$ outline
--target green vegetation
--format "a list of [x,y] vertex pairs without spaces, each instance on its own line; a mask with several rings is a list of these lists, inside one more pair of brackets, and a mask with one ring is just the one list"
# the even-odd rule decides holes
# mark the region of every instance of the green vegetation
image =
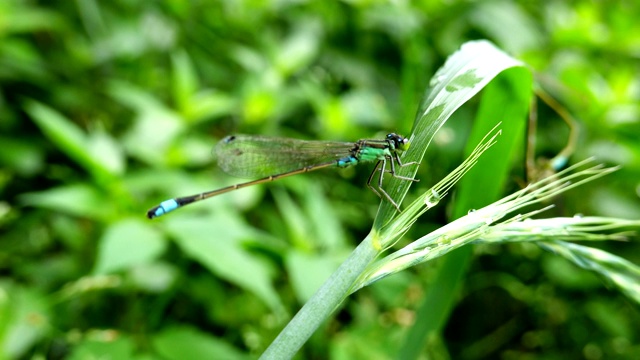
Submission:
[[[593,241],[619,239],[620,232],[637,229],[640,216],[640,5],[617,3],[444,2],[336,1],[48,2],[40,4],[18,0],[0,2],[0,358],[253,359],[263,353],[304,304],[303,321],[289,323],[303,345],[299,352],[293,342],[277,343],[270,354],[292,346],[299,359],[432,358],[640,358],[640,262],[638,235],[622,232],[627,241]],[[412,137],[403,161],[421,161],[398,172],[422,180],[414,184],[386,176],[384,189],[407,210],[401,216],[365,186],[372,164],[342,170],[320,170],[233,192],[176,211],[151,221],[145,218],[147,210],[164,200],[241,182],[216,168],[212,148],[219,139],[232,132],[319,140],[381,139],[389,131]],[[570,164],[594,156],[608,167],[590,170],[580,166],[573,179],[598,178],[551,198],[541,189],[536,200],[545,202],[520,209],[510,215],[494,212],[483,226],[459,219],[455,237],[428,235],[473,209],[484,216],[487,205],[522,188],[527,114],[534,87],[545,89],[579,120],[579,139]],[[551,158],[565,146],[570,132],[555,110],[539,101],[537,156]],[[413,266],[373,284],[394,260],[435,246],[444,258]],[[451,180],[434,193],[431,188],[464,161],[488,133],[489,148],[457,185]],[[537,220],[497,223],[554,204],[556,207],[534,215]],[[548,189],[563,189],[566,183],[552,181]],[[411,266],[438,256],[413,258]]]

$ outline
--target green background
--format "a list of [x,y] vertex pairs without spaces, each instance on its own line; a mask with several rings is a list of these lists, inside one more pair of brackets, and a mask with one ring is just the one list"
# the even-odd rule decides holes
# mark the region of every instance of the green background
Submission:
[[[389,131],[408,134],[429,79],[451,53],[468,40],[487,39],[532,67],[537,83],[565,105],[580,122],[580,136],[573,162],[592,156],[607,164],[624,166],[619,172],[561,195],[547,216],[597,215],[636,219],[640,218],[640,60],[640,6],[630,2],[307,1],[46,1],[3,0],[0,9],[0,358],[89,358],[93,356],[116,359],[251,358],[261,354],[289,319],[369,231],[380,200],[365,187],[371,166],[315,172],[227,194],[148,222],[144,212],[166,198],[209,190],[241,181],[217,170],[211,150],[217,141],[230,132],[345,141],[382,137]],[[423,344],[422,357],[466,359],[489,358],[640,358],[639,307],[591,274],[531,245],[474,246],[475,255],[444,331]],[[299,358],[368,359],[396,358],[429,286],[437,264],[424,264],[355,293],[299,353]],[[459,164],[479,101],[474,99],[454,114],[437,135],[416,176],[422,180],[413,190],[425,190]],[[554,111],[540,103],[538,118],[538,155],[552,157],[565,145],[569,131]],[[422,218],[406,238],[417,237],[446,223],[453,205],[445,201]],[[592,244],[640,264],[640,247],[633,236],[629,242]],[[518,189],[524,178],[524,143],[513,168],[505,193]]]

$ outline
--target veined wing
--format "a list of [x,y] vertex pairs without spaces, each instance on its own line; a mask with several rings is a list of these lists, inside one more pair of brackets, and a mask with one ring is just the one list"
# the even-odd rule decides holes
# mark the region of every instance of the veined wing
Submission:
[[325,163],[343,158],[349,155],[355,143],[343,142],[310,141],[286,138],[246,135],[232,135],[224,138],[214,147],[219,167],[228,174],[244,178],[263,177],[284,173],[301,168]]

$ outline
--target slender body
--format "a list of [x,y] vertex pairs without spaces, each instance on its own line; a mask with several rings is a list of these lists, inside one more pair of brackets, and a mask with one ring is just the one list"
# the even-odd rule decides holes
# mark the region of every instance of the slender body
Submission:
[[[228,174],[241,177],[263,177],[256,180],[229,186],[219,189],[194,195],[170,199],[147,211],[147,218],[152,219],[189,204],[242,188],[275,180],[281,178],[328,167],[336,167],[343,168],[363,162],[377,162],[366,184],[379,196],[383,196],[400,211],[399,207],[382,188],[383,174],[387,172],[400,179],[411,181],[419,181],[415,179],[398,176],[395,171],[395,164],[402,166],[418,164],[414,162],[404,164],[400,161],[399,154],[410,146],[408,139],[391,132],[382,140],[360,140],[354,143],[340,142],[307,141],[293,139],[243,135],[233,135],[220,140],[215,149],[219,166]],[[381,171],[376,188],[370,184],[376,171]],[[387,163],[391,165],[387,171]]]

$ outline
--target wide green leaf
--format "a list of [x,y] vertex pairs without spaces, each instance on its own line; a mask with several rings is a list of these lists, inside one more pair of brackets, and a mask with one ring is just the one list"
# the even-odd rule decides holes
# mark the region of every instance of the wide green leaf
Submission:
[[264,261],[244,249],[241,241],[262,236],[243,225],[234,217],[218,212],[215,216],[207,217],[188,217],[174,216],[166,223],[167,229],[185,254],[201,264],[214,274],[256,295],[277,313],[282,314],[283,309],[278,295],[273,286],[270,276],[271,271]]
[[167,244],[158,231],[151,227],[149,223],[144,223],[140,220],[127,219],[116,223],[107,228],[103,236],[99,241],[97,258],[93,273],[96,274],[104,274],[120,270],[124,270],[156,260],[166,249]]

